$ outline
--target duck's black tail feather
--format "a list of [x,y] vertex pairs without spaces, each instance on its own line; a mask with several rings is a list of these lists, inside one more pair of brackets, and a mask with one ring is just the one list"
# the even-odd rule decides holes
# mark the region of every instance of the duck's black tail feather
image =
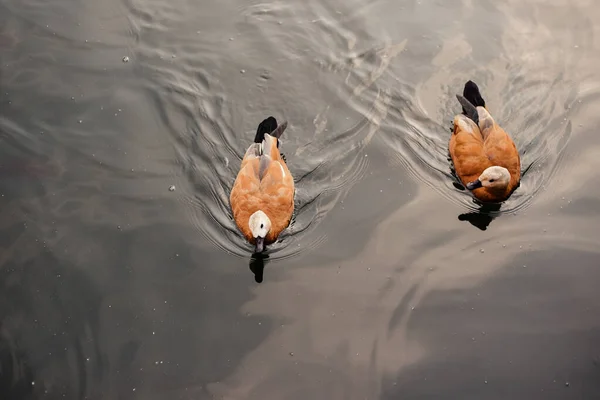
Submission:
[[254,143],[262,143],[264,139],[264,134],[269,134],[278,128],[277,121],[274,117],[270,116],[263,120],[259,125],[255,136]]
[[[478,87],[473,81],[469,80],[464,86],[463,95],[468,101],[476,107],[480,106],[485,108],[485,101],[481,95]],[[463,111],[466,115],[464,108]]]

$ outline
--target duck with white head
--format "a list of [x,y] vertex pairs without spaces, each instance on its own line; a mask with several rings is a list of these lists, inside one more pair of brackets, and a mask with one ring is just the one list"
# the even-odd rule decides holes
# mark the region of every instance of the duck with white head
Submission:
[[274,243],[278,238],[282,231],[288,227],[294,210],[294,198],[295,190],[293,178],[279,149],[279,139],[287,126],[287,121],[279,125],[274,117],[268,117],[259,124],[254,141],[248,148],[244,156],[230,195],[230,202],[235,222],[244,236],[254,247],[255,253],[262,253],[267,245]]
[[519,185],[521,176],[519,153],[511,137],[498,125],[490,114],[476,84],[469,80],[464,87],[463,96],[457,95],[458,100],[462,106],[463,112],[454,117],[454,127],[449,144],[449,150],[456,174],[465,187],[472,192],[473,196],[483,203],[498,203],[506,200]]

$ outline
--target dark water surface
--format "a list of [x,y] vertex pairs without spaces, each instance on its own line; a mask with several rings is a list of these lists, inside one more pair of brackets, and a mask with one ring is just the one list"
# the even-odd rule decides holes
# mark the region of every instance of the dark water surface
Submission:
[[[288,1],[89,0],[85,1],[0,0],[0,399],[600,399],[600,73],[600,2],[594,0]],[[297,183],[296,214],[292,225],[270,252],[260,285],[250,268],[250,251],[231,219],[227,198],[241,160],[259,122],[269,114],[290,121],[281,146]],[[480,215],[468,194],[454,187],[447,156],[450,123],[459,106],[454,96],[469,78],[479,83],[493,116],[511,133],[521,151],[524,176],[519,189],[496,216]],[[251,265],[260,278],[260,262]]]

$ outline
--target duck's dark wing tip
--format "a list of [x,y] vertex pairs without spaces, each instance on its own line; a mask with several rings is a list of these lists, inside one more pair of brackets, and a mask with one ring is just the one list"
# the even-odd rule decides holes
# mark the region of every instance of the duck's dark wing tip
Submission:
[[463,114],[465,115],[472,120],[478,125],[479,123],[479,118],[477,110],[475,106],[468,100],[463,96],[457,94],[456,96],[463,109]]
[[270,134],[278,139],[279,139],[287,127],[289,122],[285,121],[284,122],[280,124],[277,128],[273,130]]

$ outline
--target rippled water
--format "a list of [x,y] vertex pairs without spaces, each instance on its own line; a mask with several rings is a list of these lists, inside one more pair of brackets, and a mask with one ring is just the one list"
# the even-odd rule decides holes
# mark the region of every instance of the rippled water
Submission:
[[[600,230],[598,222],[600,150],[598,137],[600,4],[591,0],[472,1],[300,1],[251,3],[242,1],[133,0],[93,2],[0,0],[0,229],[0,398],[14,399],[282,399],[449,398],[472,399],[600,399]],[[259,122],[268,115],[290,122],[280,145],[296,181],[295,216],[265,260],[250,260],[251,251],[233,222],[227,199],[243,155]],[[500,209],[481,209],[453,178],[447,150],[452,117],[461,110],[454,96],[470,78],[479,84],[491,114],[511,134],[522,154],[522,185]]]

